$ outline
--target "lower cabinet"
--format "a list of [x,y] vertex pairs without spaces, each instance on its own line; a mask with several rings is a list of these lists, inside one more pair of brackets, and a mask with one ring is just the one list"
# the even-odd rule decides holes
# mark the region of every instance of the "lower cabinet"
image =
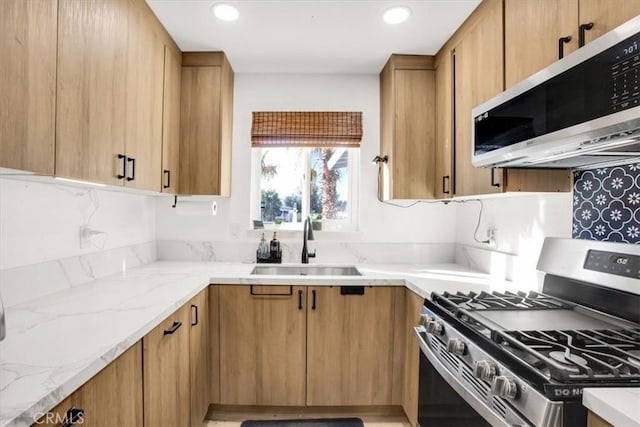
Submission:
[[420,349],[414,335],[413,328],[419,324],[421,314],[424,303],[424,298],[407,289],[405,291],[405,301],[403,331],[405,335],[405,349],[403,371],[403,375],[402,406],[411,426],[417,426],[418,418],[418,400],[419,378]]
[[43,415],[34,425],[47,426],[85,425],[95,427],[130,426],[143,426],[142,344],[138,342],[57,406]]
[[190,375],[191,426],[195,427],[202,427],[211,400],[210,371],[210,326],[209,293],[207,287],[190,301],[189,306],[191,310],[191,318],[189,335]]
[[394,388],[394,369],[401,371],[403,348],[394,346],[395,330],[400,315],[404,320],[404,313],[397,309],[399,301],[404,307],[404,287],[382,287],[228,286],[219,286],[219,317],[220,403],[224,405],[292,405],[296,406],[379,405],[399,404],[401,400],[400,377]]
[[402,287],[338,287],[309,287],[307,298],[307,405],[388,405],[392,403],[394,323],[395,290],[404,291]]
[[257,286],[221,286],[219,290],[220,336],[220,403],[238,405],[305,405],[306,347],[306,288],[298,286]]
[[191,307],[187,304],[175,312],[143,338],[144,415],[144,426],[149,427],[190,427],[190,357],[189,328],[191,316]]
[[588,413],[587,427],[613,427],[613,425],[608,422],[597,415],[594,412],[590,411]]

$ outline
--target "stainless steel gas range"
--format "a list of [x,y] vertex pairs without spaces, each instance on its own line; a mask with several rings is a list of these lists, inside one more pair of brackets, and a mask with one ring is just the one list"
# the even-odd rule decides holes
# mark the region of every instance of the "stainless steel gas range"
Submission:
[[433,293],[425,302],[420,324],[414,329],[421,351],[418,423],[422,426],[514,426],[569,427],[586,425],[587,411],[581,404],[582,390],[587,387],[640,387],[640,246],[580,240],[547,238],[540,255],[537,269],[545,273],[542,292],[508,293]]

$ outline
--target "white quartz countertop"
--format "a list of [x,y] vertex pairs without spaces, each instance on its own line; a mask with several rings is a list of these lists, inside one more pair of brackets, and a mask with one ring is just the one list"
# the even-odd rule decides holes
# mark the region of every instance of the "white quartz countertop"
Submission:
[[250,275],[255,264],[160,261],[139,267],[80,286],[10,307],[6,310],[7,336],[0,344],[0,426],[29,426],[41,415],[51,409],[143,337],[163,320],[210,284],[262,284],[339,285],[404,286],[426,298],[431,292],[458,291],[503,290],[511,284],[454,264],[413,265],[409,264],[372,265],[368,264],[356,265],[363,276],[286,276]]
[[583,391],[583,405],[614,426],[636,427],[640,427],[640,388],[585,388]]
[[7,338],[0,343],[0,426],[16,426],[31,425],[38,416],[51,409],[140,339],[177,309],[210,284],[307,284],[316,286],[345,284],[360,285],[405,285],[426,298],[431,291],[486,289],[502,289],[502,283],[492,282],[487,275],[473,272],[454,264],[424,266],[408,265],[357,265],[363,276],[287,276],[249,275],[255,264],[162,261],[149,264],[61,292],[8,308],[6,313],[7,323]]

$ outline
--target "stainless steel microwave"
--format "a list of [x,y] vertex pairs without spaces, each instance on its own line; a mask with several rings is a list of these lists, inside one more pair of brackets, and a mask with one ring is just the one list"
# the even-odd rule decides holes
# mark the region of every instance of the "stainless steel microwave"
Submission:
[[640,162],[640,15],[549,66],[472,110],[472,164],[477,167],[535,167],[584,169]]

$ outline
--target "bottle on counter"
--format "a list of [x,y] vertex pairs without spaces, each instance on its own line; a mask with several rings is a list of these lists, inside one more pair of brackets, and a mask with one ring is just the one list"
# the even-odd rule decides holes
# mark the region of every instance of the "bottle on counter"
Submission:
[[274,232],[273,237],[270,243],[270,257],[273,258],[278,258],[280,255],[280,243],[279,241],[276,237],[276,232]]
[[269,245],[266,241],[264,232],[262,235],[259,245],[258,250],[258,258],[261,259],[268,259],[270,254],[270,249]]

